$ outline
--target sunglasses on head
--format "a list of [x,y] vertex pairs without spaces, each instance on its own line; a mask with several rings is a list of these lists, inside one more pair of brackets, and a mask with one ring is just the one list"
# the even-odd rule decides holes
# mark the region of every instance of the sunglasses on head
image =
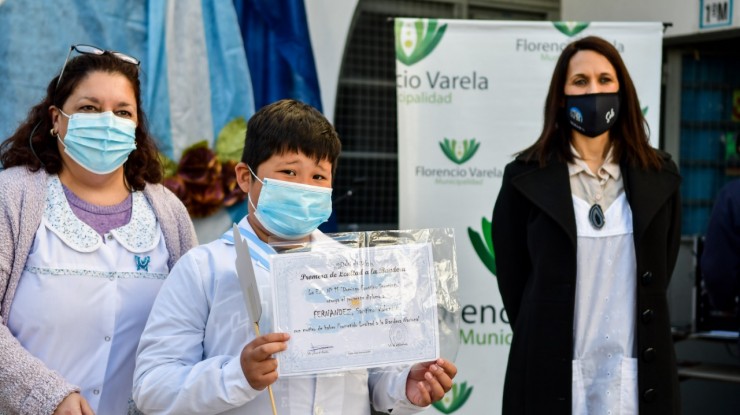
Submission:
[[71,45],[70,49],[58,78],[56,89],[59,85],[70,57],[73,50],[81,54],[99,55],[103,55],[107,54],[117,58],[125,62],[138,66],[140,62],[137,58],[120,52],[101,49],[94,46],[82,44],[75,45]]

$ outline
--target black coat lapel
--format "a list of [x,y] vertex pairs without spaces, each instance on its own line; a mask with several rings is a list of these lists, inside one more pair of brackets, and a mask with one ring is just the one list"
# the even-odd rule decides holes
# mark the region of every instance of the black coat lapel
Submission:
[[667,161],[660,172],[640,168],[622,163],[621,168],[624,173],[624,182],[625,188],[632,212],[635,237],[637,241],[643,234],[656,214],[664,204],[679,187],[681,179],[673,163]]
[[555,220],[559,224],[569,237],[574,247],[576,246],[576,232],[575,215],[572,200],[567,163],[552,161],[542,168],[538,168],[513,178],[511,184],[540,209]]

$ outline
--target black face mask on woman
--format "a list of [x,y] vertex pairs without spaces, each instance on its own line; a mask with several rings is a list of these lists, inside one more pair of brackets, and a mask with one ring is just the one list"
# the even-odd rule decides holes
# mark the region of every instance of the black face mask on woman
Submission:
[[594,93],[596,94],[573,95],[565,95],[565,115],[570,125],[576,130],[589,137],[593,138],[607,131],[614,125],[619,113],[619,107],[620,101],[618,93]]

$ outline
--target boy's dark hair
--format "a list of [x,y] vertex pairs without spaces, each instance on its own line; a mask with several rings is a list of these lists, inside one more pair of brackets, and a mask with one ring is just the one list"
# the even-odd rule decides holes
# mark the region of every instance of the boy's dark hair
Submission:
[[61,108],[80,83],[92,73],[97,72],[122,75],[129,81],[133,89],[136,103],[138,124],[135,132],[136,148],[129,156],[124,166],[126,181],[133,190],[142,190],[146,183],[160,183],[163,178],[163,170],[156,145],[148,130],[146,118],[142,107],[140,82],[138,77],[139,67],[107,53],[102,55],[83,54],[70,59],[66,66],[61,80],[57,86],[59,74],[48,83],[46,95],[40,102],[30,109],[27,117],[13,134],[0,145],[0,162],[5,169],[17,166],[25,166],[33,172],[43,168],[48,174],[58,174],[63,169],[62,160],[57,143],[57,138],[49,133],[53,125],[49,111],[51,105]]
[[291,99],[284,99],[267,105],[258,110],[248,121],[245,143],[241,161],[248,165],[256,174],[259,165],[274,155],[292,152],[300,152],[316,161],[327,160],[332,164],[332,176],[336,170],[338,157],[341,150],[341,145],[338,135],[333,127],[319,111],[310,105]]

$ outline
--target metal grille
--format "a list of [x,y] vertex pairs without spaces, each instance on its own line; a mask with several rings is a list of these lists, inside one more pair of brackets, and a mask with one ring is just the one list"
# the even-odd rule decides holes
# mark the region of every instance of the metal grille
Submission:
[[735,93],[740,94],[740,51],[727,43],[727,49],[716,43],[710,49],[698,49],[684,55],[682,65],[680,155],[680,165],[683,178],[681,190],[683,201],[682,234],[687,235],[705,234],[716,194],[721,187],[730,180],[740,178],[740,154],[737,149],[740,138],[740,120],[732,121],[733,110],[740,112],[740,101],[733,107]]
[[475,6],[470,6],[467,1],[360,0],[349,35],[340,76],[336,103],[335,126],[342,140],[342,151],[334,183],[335,195],[334,207],[339,231],[398,229],[398,171],[394,28],[392,17],[467,18],[513,20],[543,20],[553,16],[559,8],[559,0],[537,7],[517,5],[517,1],[505,2],[491,2],[490,6],[477,2]]

